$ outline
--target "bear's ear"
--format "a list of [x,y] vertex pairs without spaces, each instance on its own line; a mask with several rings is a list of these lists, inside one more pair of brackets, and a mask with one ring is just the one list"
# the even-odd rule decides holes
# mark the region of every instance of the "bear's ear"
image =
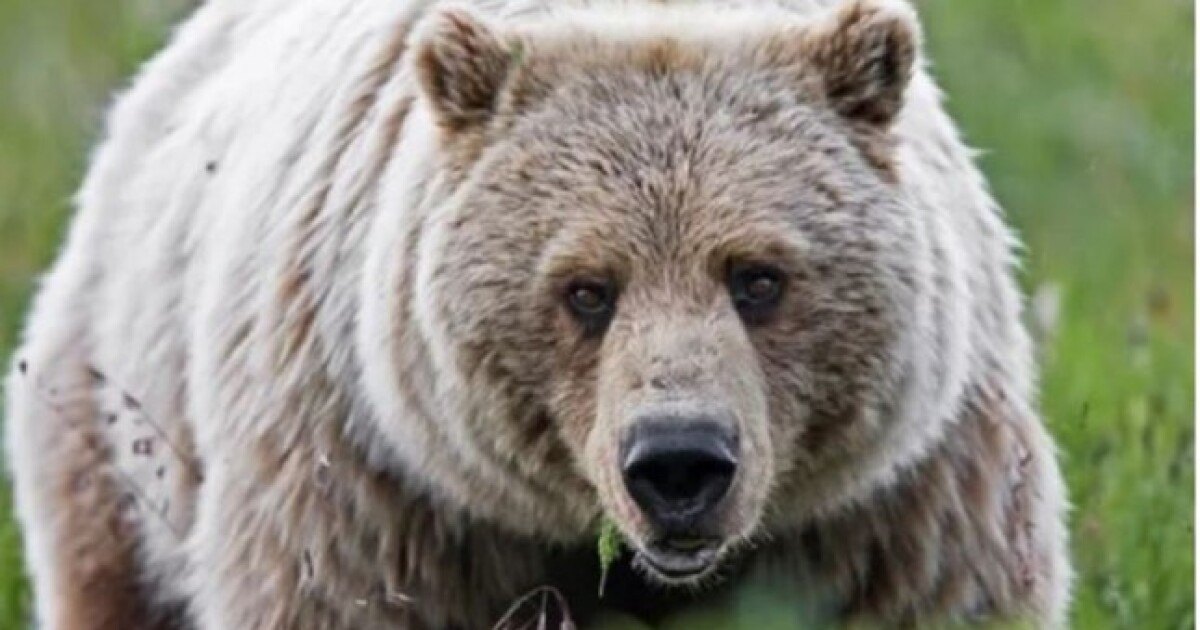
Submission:
[[818,84],[829,104],[846,119],[883,127],[893,122],[902,108],[905,91],[912,75],[920,40],[920,31],[915,13],[905,0],[850,0],[835,10],[831,16],[814,27],[805,39],[805,55],[807,63],[817,74]]
[[492,29],[468,9],[459,7],[439,8],[416,29],[413,50],[417,79],[439,123],[452,130],[461,130],[487,122],[494,112],[501,91],[506,81],[510,66],[516,55]]

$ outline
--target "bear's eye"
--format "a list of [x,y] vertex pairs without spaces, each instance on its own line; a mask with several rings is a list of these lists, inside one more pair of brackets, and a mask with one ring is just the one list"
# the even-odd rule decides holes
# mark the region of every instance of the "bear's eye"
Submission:
[[566,298],[567,305],[573,316],[586,326],[588,332],[598,332],[602,330],[614,312],[616,292],[610,284],[596,281],[577,281],[570,284],[567,289]]
[[783,275],[778,269],[763,265],[733,265],[730,271],[729,288],[734,305],[743,319],[749,323],[762,323],[779,303],[783,292]]

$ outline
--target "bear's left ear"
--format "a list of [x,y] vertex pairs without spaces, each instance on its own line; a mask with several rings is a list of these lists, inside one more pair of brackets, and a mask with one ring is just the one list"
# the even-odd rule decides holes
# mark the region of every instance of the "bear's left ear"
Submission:
[[893,122],[902,108],[905,92],[912,75],[920,40],[920,29],[914,10],[903,0],[851,0],[836,9],[830,17],[812,27],[804,41],[805,61],[816,74],[818,84],[829,104],[842,116],[853,121],[885,127]]
[[437,121],[448,129],[458,131],[486,123],[494,113],[511,66],[517,55],[494,31],[470,10],[462,7],[437,8],[415,31],[413,51],[418,82],[431,105]]

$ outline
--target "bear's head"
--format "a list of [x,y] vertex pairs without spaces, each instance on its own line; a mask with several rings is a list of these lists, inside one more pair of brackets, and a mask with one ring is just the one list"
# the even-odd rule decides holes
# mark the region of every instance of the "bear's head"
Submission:
[[410,54],[420,93],[407,128],[427,141],[398,148],[425,173],[410,192],[416,205],[413,316],[438,375],[435,428],[458,450],[442,455],[472,470],[458,486],[475,486],[463,509],[524,529],[576,540],[593,533],[603,518],[614,521],[650,575],[666,583],[688,583],[708,574],[730,550],[844,504],[888,479],[905,457],[920,450],[927,374],[938,372],[920,348],[928,331],[932,271],[923,219],[900,185],[895,129],[917,61],[919,36],[912,11],[901,2],[859,0],[809,15],[686,4],[564,10],[542,18],[494,22],[463,7],[438,7],[417,30]]

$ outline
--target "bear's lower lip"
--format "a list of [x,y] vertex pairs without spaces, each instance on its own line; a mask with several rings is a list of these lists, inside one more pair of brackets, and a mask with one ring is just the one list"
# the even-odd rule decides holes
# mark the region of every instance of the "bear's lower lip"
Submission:
[[708,573],[715,565],[719,555],[720,545],[715,541],[707,541],[703,543],[690,542],[686,545],[673,545],[669,543],[658,543],[650,545],[638,554],[643,564],[654,576],[667,583],[692,581]]

